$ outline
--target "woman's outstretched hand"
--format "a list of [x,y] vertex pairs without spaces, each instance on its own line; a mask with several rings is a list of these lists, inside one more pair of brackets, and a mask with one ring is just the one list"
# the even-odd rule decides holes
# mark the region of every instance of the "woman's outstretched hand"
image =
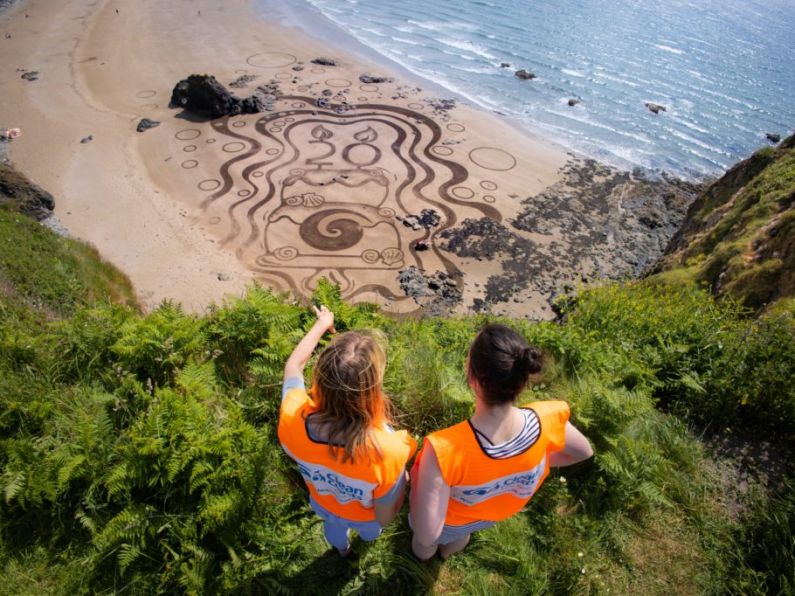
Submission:
[[321,305],[319,308],[313,305],[314,312],[317,316],[317,319],[311,328],[295,348],[285,364],[284,379],[286,380],[292,377],[303,376],[303,372],[307,362],[311,356],[313,351],[322,337],[326,332],[335,333],[334,322],[334,314],[325,306]]
[[334,327],[334,314],[325,305],[321,305],[319,308],[313,305],[313,308],[318,318],[315,324],[321,327],[324,331],[328,331],[333,334],[337,332]]

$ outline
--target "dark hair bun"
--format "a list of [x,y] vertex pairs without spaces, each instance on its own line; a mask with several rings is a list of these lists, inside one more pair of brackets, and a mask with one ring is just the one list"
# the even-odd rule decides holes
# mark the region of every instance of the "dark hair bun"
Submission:
[[542,368],[543,360],[542,353],[536,348],[528,346],[521,349],[514,363],[514,372],[523,377],[540,372]]
[[537,373],[542,369],[542,353],[537,348],[529,346],[524,338],[514,330],[500,324],[489,324],[482,329],[473,342],[469,354],[469,374],[479,382],[483,397],[489,404],[512,402],[524,388],[530,375]]

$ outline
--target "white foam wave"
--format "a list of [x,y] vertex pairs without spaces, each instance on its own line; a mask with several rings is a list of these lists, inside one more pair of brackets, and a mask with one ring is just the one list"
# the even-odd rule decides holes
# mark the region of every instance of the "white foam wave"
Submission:
[[496,57],[485,48],[469,40],[463,40],[446,37],[438,38],[438,41],[447,46],[455,48],[462,51],[471,53],[490,60],[496,60]]
[[570,76],[581,78],[583,78],[587,77],[587,75],[581,71],[563,68],[561,72]]
[[405,44],[414,46],[418,46],[425,45],[420,42],[419,41],[401,37],[393,36],[391,39],[394,41]]
[[680,49],[669,46],[662,44],[652,44],[657,48],[664,51],[671,53],[680,55],[685,54],[685,51]]

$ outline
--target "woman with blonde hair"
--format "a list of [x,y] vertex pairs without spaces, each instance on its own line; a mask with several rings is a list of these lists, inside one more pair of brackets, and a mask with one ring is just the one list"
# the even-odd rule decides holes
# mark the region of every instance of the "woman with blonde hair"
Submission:
[[390,403],[382,388],[386,362],[385,352],[372,333],[351,331],[336,336],[320,354],[314,367],[311,387],[308,392],[304,387],[303,371],[317,344],[327,331],[334,332],[334,316],[325,306],[315,309],[318,319],[286,361],[278,431],[279,440],[287,455],[296,462],[308,489],[311,508],[324,520],[324,536],[345,557],[350,551],[350,533],[355,530],[364,541],[376,540],[382,530],[396,515],[402,505],[407,477],[405,466],[416,450],[416,442],[404,431],[393,431],[389,417]]

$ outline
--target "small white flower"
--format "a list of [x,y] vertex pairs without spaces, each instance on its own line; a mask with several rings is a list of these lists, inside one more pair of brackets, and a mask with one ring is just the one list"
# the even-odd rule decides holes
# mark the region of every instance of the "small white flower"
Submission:
[[567,482],[565,477],[561,476],[560,478],[560,482],[564,484]]
[[581,574],[583,574],[583,576],[586,572],[585,568],[583,568],[585,567],[581,568]]
[[584,554],[583,552],[578,552],[578,557],[581,558],[585,555]]

